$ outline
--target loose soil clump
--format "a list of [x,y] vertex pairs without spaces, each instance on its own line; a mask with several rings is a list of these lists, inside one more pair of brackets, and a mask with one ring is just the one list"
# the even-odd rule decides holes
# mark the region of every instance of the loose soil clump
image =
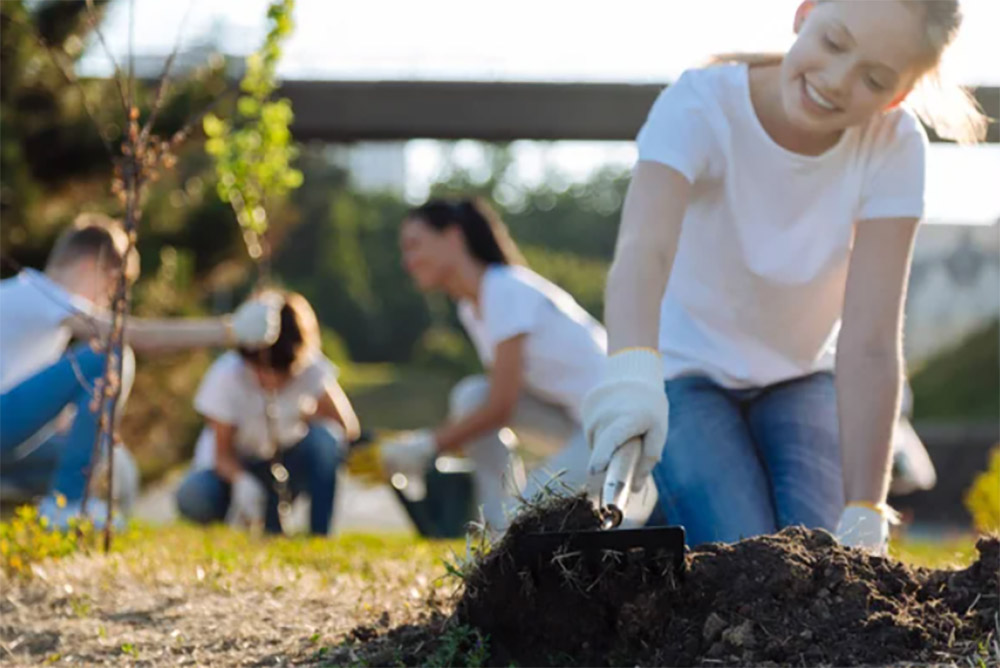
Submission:
[[[840,546],[828,532],[794,528],[733,544],[704,544],[686,556],[686,575],[675,579],[667,555],[610,555],[598,560],[563,553],[529,565],[515,557],[518,538],[528,532],[596,529],[600,521],[588,500],[583,497],[550,500],[517,518],[506,536],[467,575],[453,618],[425,631],[425,642],[451,625],[477,629],[488,642],[490,665],[697,665],[701,664],[858,665],[998,660],[989,647],[998,623],[998,539],[980,539],[978,560],[965,570],[949,571],[913,568],[892,559],[872,556]],[[403,656],[420,662],[419,652],[403,652]]]

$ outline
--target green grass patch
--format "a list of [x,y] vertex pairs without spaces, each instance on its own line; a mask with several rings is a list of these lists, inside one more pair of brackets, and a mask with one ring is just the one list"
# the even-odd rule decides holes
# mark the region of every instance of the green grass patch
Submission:
[[[207,527],[179,524],[163,527],[154,527],[134,524],[113,539],[112,553],[130,563],[161,572],[200,569],[199,579],[222,575],[249,575],[266,568],[289,568],[304,572],[311,571],[328,576],[349,572],[377,578],[381,564],[405,563],[415,571],[424,571],[436,577],[445,573],[443,559],[464,548],[463,541],[430,541],[408,533],[348,533],[327,538],[303,536],[279,537],[259,536],[220,525]],[[98,535],[90,530],[81,541],[73,533],[53,532],[39,520],[33,508],[24,507],[8,520],[0,522],[0,566],[7,576],[26,576],[32,575],[32,565],[78,553],[96,554],[100,553]]]
[[[223,526],[200,527],[186,524],[154,527],[133,524],[128,530],[115,537],[112,552],[127,561],[159,571],[201,569],[203,578],[221,574],[250,575],[262,568],[290,568],[300,571],[313,571],[329,576],[349,572],[372,578],[378,577],[380,565],[405,563],[409,569],[436,577],[446,574],[446,565],[468,550],[463,540],[430,541],[410,533],[347,533],[328,538],[300,536],[288,537],[257,536]],[[99,536],[90,530],[81,541],[72,534],[51,531],[41,523],[33,509],[25,506],[9,519],[0,523],[0,551],[2,571],[9,576],[31,576],[31,565],[81,552],[99,553]],[[940,541],[902,537],[892,542],[890,551],[893,556],[912,565],[939,568],[960,568],[972,563],[976,557],[975,538],[969,535]]]
[[486,665],[489,657],[489,643],[488,638],[475,628],[463,625],[456,625],[448,628],[440,637],[440,644],[436,650],[427,660],[425,665],[429,668],[443,668],[453,666],[466,666],[470,668],[478,668]]
[[949,568],[963,568],[969,565],[976,559],[975,538],[969,535],[939,540],[904,538],[895,540],[890,543],[890,555],[913,566],[917,566],[940,569]]
[[181,566],[186,563],[208,563],[233,572],[264,567],[285,567],[315,571],[330,575],[346,572],[366,572],[371,566],[380,562],[410,562],[415,569],[434,568],[443,572],[442,558],[458,545],[458,541],[428,541],[409,533],[348,533],[332,537],[293,536],[289,537],[257,536],[223,526],[203,527],[180,524],[168,527],[137,527],[124,536],[116,549],[126,558],[146,554],[166,544],[170,548],[161,553],[163,559]]

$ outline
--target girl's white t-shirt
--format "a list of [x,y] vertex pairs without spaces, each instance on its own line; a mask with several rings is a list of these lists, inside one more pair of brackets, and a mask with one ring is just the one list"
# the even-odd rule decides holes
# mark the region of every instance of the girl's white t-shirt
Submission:
[[[270,442],[266,413],[267,399],[252,370],[237,352],[229,351],[220,356],[211,366],[202,381],[194,400],[195,409],[204,417],[235,426],[234,447],[239,456],[258,459],[269,459],[274,453]],[[272,424],[278,447],[287,448],[296,445],[308,433],[308,425],[302,416],[314,412],[319,397],[323,394],[328,383],[336,382],[338,371],[334,364],[318,353],[309,363],[286,383],[275,395],[273,403],[274,415]],[[196,443],[193,465],[195,469],[212,469],[215,463],[216,449],[214,430],[206,425]]]
[[898,107],[844,132],[838,144],[818,157],[791,153],[774,142],[762,127],[751,103],[747,65],[737,64],[687,71],[658,97],[637,137],[638,160],[660,163],[679,171],[693,186],[668,287],[661,306],[660,343],[666,379],[695,374],[706,375],[727,388],[760,387],[833,367],[855,226],[871,219],[923,217],[926,135],[912,113]]
[[502,342],[522,334],[526,335],[524,354],[524,380],[527,387],[535,396],[565,408],[572,417],[579,421],[583,396],[602,379],[607,343],[605,329],[565,291],[527,268],[515,266],[492,265],[485,271],[480,287],[478,312],[472,301],[464,300],[458,303],[458,315],[470,337],[484,366],[492,369],[497,346]]

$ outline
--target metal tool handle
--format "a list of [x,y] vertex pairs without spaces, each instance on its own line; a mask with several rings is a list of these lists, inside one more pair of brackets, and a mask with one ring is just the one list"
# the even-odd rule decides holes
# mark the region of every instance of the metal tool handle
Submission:
[[636,468],[642,449],[641,439],[633,438],[620,447],[613,455],[606,472],[601,495],[601,512],[604,517],[603,528],[613,528],[620,525],[626,509],[631,490]]

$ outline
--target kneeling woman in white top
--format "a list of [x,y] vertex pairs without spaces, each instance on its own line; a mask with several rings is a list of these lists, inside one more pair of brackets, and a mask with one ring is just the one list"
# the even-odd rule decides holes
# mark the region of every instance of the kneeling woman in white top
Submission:
[[279,533],[282,529],[278,508],[278,498],[272,467],[279,462],[287,472],[287,485],[291,498],[303,491],[310,496],[310,532],[315,535],[327,535],[331,525],[337,468],[342,457],[336,431],[349,439],[358,437],[358,420],[349,401],[337,381],[337,368],[319,351],[319,329],[315,314],[305,298],[295,293],[281,292],[281,332],[272,346],[225,353],[210,367],[195,397],[195,409],[205,417],[206,425],[196,445],[193,469],[177,491],[177,507],[184,518],[201,524],[225,520],[233,526],[263,524],[267,533]]
[[[577,489],[585,485],[588,452],[579,413],[583,396],[601,379],[607,341],[603,328],[567,292],[526,268],[502,221],[484,204],[477,201],[431,201],[411,211],[401,226],[400,239],[405,267],[423,293],[441,291],[457,302],[459,315],[488,374],[464,379],[450,392],[450,421],[436,429],[418,432],[382,446],[382,458],[387,471],[422,473],[438,453],[462,452],[474,462],[477,499],[488,527],[495,531],[505,528],[515,490],[528,499],[561,472],[560,481]],[[514,431],[539,462],[523,484],[499,430],[506,427]]]

